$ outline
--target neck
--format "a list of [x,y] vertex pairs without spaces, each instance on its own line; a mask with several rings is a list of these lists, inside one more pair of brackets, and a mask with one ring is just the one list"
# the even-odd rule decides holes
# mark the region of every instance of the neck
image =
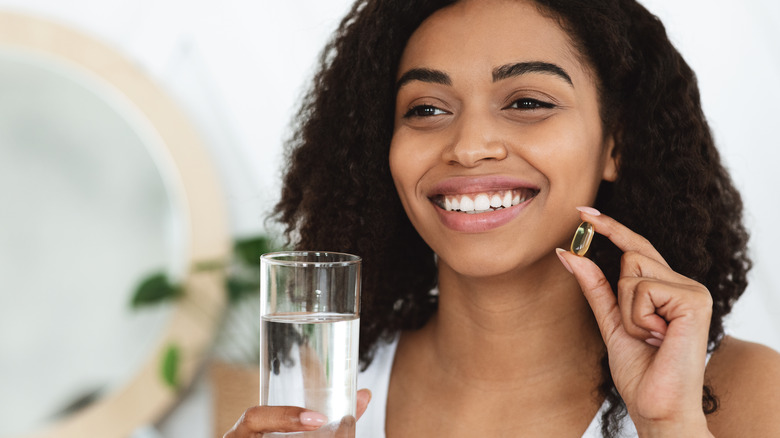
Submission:
[[509,274],[496,278],[469,278],[461,276],[444,265],[439,267],[439,310],[424,329],[437,361],[442,369],[458,379],[467,379],[488,386],[506,385],[508,381],[521,382],[546,382],[567,380],[575,373],[594,373],[598,365],[598,360],[604,348],[595,320],[577,282],[560,264],[554,254],[548,259],[542,260],[535,266],[522,272]]

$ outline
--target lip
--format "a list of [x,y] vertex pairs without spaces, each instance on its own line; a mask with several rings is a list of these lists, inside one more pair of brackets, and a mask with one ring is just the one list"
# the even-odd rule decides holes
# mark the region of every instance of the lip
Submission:
[[[437,205],[431,200],[433,206],[443,224],[454,231],[470,233],[486,232],[499,227],[515,219],[535,198],[534,196],[517,205],[485,213],[471,214],[445,210]],[[429,200],[436,196],[443,195],[468,194],[492,191],[511,190],[524,188],[539,191],[537,186],[529,182],[510,177],[494,176],[487,177],[461,177],[451,178],[441,182],[432,187],[428,195]]]
[[531,197],[522,203],[514,206],[490,212],[474,214],[468,214],[460,212],[448,211],[432,203],[433,206],[443,224],[449,228],[455,231],[470,233],[476,233],[488,231],[501,226],[509,222],[518,216],[536,197]]
[[509,190],[523,188],[539,191],[539,187],[527,181],[521,180],[516,178],[500,176],[485,176],[483,177],[455,177],[444,180],[431,187],[427,194],[429,198],[439,195],[449,195],[477,193],[491,191]]

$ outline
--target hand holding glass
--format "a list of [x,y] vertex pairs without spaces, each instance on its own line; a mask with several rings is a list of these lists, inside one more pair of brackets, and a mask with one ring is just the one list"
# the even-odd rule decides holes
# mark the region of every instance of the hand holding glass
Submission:
[[265,437],[283,436],[322,437],[354,437],[356,409],[356,388],[358,357],[360,284],[361,258],[353,255],[341,253],[296,251],[264,254],[261,258],[261,370],[260,404],[270,406],[299,406],[324,414],[329,420],[328,424],[314,432],[303,432],[296,434],[264,434]]

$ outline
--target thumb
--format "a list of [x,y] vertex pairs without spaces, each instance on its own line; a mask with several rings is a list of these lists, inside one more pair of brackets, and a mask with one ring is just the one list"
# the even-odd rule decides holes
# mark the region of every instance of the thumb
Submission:
[[358,419],[362,416],[366,409],[371,399],[372,395],[371,391],[367,389],[362,389],[357,392],[357,401],[356,418]]
[[343,417],[339,423],[335,433],[331,430],[321,430],[316,432],[312,436],[322,437],[345,438],[354,438],[356,420],[362,416],[366,409],[371,397],[371,392],[367,389],[362,389],[357,392],[357,401],[356,418],[350,415]]
[[575,276],[592,310],[606,344],[609,345],[609,339],[621,323],[621,317],[616,296],[600,268],[594,262],[587,258],[578,256],[558,247],[556,253],[564,266]]

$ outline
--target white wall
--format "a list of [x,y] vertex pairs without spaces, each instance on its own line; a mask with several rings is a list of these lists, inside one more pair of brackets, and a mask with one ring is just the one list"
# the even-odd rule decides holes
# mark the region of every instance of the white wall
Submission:
[[[236,235],[262,230],[262,221],[278,192],[280,143],[317,54],[328,35],[348,7],[349,0],[237,1],[171,0],[0,0],[0,8],[32,13],[76,27],[112,45],[137,62],[181,103],[200,127],[224,177]],[[776,276],[780,263],[775,257],[780,238],[775,222],[780,218],[780,141],[777,136],[780,117],[780,3],[775,0],[686,0],[682,1],[644,0],[645,5],[663,19],[675,43],[698,74],[705,109],[725,159],[744,196],[755,264],[749,289],[730,319],[729,329],[740,337],[767,343],[780,351],[780,281]],[[209,436],[211,432],[194,429],[192,436]]]
[[224,0],[219,2],[199,0],[72,0],[65,2],[54,0],[0,0],[0,8],[31,13],[75,27],[114,46],[136,62],[178,99],[195,120],[209,141],[227,184],[234,217],[234,229],[241,234],[257,231],[271,198],[276,197],[279,172],[278,156],[283,129],[287,126],[301,85],[308,75],[320,46],[348,6],[344,0],[331,1],[301,0],[286,2]]

